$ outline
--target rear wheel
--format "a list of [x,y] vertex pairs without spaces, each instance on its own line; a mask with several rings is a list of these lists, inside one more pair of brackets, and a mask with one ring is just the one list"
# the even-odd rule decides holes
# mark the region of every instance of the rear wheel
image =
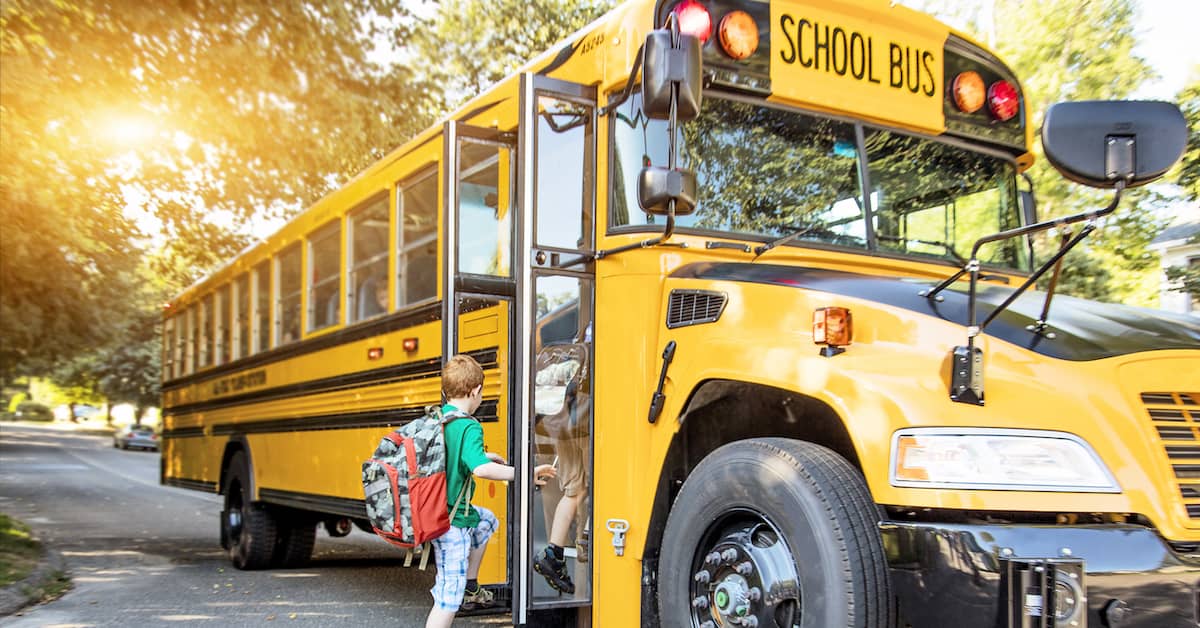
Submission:
[[287,524],[277,521],[277,538],[275,550],[272,560],[273,566],[288,568],[300,567],[307,563],[311,557],[316,535],[316,522],[305,517],[299,521]]
[[251,502],[250,492],[250,470],[245,454],[238,451],[231,460],[225,490],[225,506],[221,520],[223,545],[227,547],[231,561],[237,569],[250,570],[270,567],[276,546],[278,531],[274,516],[264,505]]
[[659,610],[664,628],[750,626],[883,628],[893,625],[890,585],[878,526],[879,514],[860,473],[836,453],[811,443],[775,438],[738,441],[722,447],[705,458],[689,476],[674,503],[663,538],[659,571]]

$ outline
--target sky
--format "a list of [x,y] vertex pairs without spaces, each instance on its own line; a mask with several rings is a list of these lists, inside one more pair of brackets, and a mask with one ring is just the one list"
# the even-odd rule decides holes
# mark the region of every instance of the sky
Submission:
[[1196,27],[1200,22],[1200,3],[1196,0],[1141,0],[1141,18],[1139,26],[1141,40],[1137,50],[1162,77],[1158,80],[1143,87],[1137,94],[1139,98],[1173,100],[1193,72],[1200,73],[1200,46],[1195,43]]

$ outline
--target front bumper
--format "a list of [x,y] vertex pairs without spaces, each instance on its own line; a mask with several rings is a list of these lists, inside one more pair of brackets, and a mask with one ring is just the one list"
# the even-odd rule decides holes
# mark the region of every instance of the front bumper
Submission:
[[[945,524],[885,521],[880,526],[894,590],[903,622],[918,627],[986,625],[991,626],[1043,626],[1041,615],[1053,615],[1053,602],[1046,598],[1044,614],[1030,600],[1041,600],[1023,579],[1046,570],[1083,582],[1081,604],[1086,604],[1086,613],[1081,612],[1073,626],[1128,628],[1196,628],[1200,587],[1200,559],[1178,553],[1151,529],[1132,525],[1066,526]],[[1080,571],[1078,579],[1069,572]]]

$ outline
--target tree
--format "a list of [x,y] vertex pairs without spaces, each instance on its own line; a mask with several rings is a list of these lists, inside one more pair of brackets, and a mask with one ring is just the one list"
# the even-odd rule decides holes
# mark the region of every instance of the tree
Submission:
[[1200,200],[1200,65],[1193,68],[1193,75],[1189,83],[1181,90],[1176,99],[1182,110],[1188,125],[1188,138],[1184,155],[1175,174],[1175,182],[1182,187],[1187,198],[1193,201]]
[[417,30],[414,34],[420,53],[429,60],[427,82],[444,86],[447,109],[453,107],[502,79],[517,68],[598,17],[617,3],[611,0],[500,0],[485,2],[478,0],[444,0],[429,21],[428,28]]
[[240,228],[251,219],[289,214],[312,202],[422,128],[432,116],[438,93],[402,64],[375,60],[397,58],[395,41],[405,41],[412,20],[402,0],[352,0],[348,2],[232,3],[209,0],[133,4],[99,0],[12,0],[0,5],[0,143],[6,158],[0,161],[0,352],[0,377],[42,372],[102,342],[131,317],[121,293],[137,267],[148,236],[130,216],[140,216],[162,230],[174,271],[176,287],[188,284],[248,242]]

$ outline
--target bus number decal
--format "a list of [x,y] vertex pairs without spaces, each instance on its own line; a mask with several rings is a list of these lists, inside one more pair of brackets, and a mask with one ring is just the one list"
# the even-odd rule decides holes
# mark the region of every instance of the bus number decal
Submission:
[[266,369],[260,369],[258,370],[249,372],[217,380],[213,382],[211,392],[213,396],[218,396],[230,393],[237,392],[250,388],[259,387],[265,385],[267,380]]

